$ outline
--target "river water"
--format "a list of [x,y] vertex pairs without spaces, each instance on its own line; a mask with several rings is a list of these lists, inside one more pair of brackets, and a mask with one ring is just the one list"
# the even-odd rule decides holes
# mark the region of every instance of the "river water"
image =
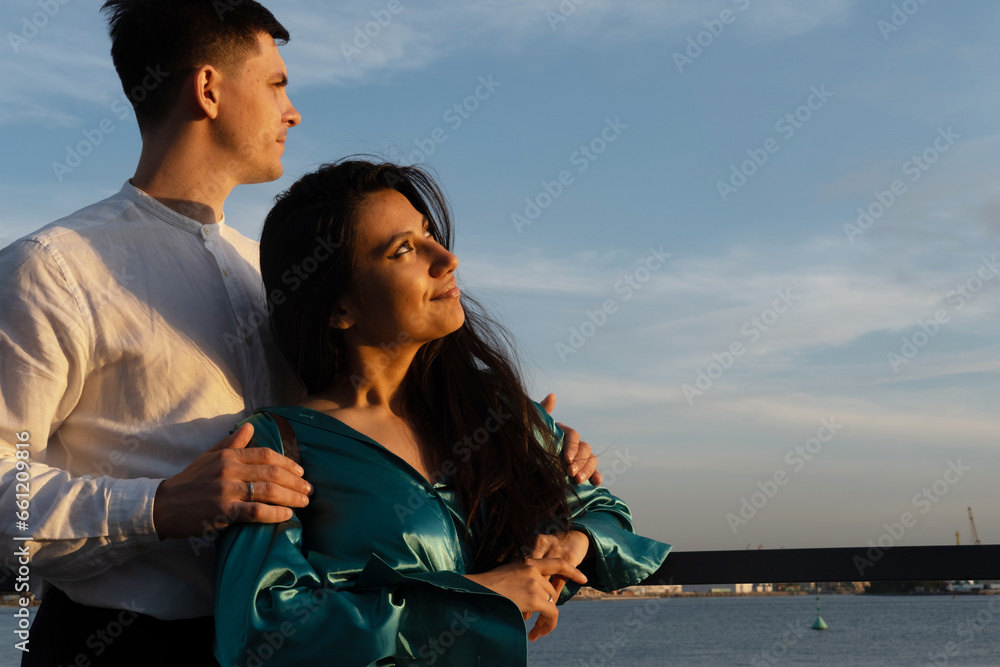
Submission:
[[[529,646],[529,664],[533,667],[634,667],[706,665],[858,666],[891,665],[950,667],[978,665],[1000,665],[1000,596],[824,596],[820,613],[830,628],[822,632],[809,629],[815,619],[816,598],[807,596],[769,597],[746,597],[585,600],[572,601],[561,608],[559,624],[554,632]],[[0,667],[20,665],[20,653],[15,648],[13,607],[0,607]]]

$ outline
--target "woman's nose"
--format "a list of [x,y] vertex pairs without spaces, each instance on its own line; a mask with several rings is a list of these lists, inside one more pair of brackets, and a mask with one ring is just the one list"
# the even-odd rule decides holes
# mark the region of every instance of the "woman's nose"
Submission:
[[459,260],[455,255],[445,248],[441,246],[439,255],[436,257],[432,267],[432,273],[436,276],[442,276],[455,271],[459,264]]

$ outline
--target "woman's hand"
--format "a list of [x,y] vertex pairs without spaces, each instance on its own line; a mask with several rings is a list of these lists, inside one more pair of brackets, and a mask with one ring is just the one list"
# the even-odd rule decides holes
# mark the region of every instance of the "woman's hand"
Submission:
[[557,625],[559,613],[555,601],[558,594],[550,581],[550,577],[558,576],[584,584],[587,580],[586,576],[562,558],[526,558],[524,562],[510,563],[481,574],[463,575],[467,578],[513,601],[518,607],[526,619],[536,611],[541,614],[527,637],[532,641],[551,632]]
[[[559,558],[568,562],[571,566],[576,567],[592,554],[590,539],[585,533],[577,530],[570,531],[553,535],[547,534],[538,535],[531,556],[535,558]],[[556,600],[562,591],[567,578],[557,575],[552,577],[551,582],[554,586]]]

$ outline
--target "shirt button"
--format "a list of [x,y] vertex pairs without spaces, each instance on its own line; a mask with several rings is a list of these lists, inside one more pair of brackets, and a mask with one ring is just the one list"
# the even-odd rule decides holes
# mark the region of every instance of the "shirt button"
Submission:
[[226,277],[230,276],[229,275],[229,273],[227,269],[223,269],[223,275]]
[[248,346],[253,344],[253,340],[252,336],[249,336],[249,335],[245,337],[245,341]]

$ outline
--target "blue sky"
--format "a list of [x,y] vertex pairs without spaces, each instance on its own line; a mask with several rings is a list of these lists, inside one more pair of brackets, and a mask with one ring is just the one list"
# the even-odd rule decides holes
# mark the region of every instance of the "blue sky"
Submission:
[[[558,392],[557,418],[578,428],[600,453],[614,491],[631,503],[639,530],[684,550],[867,545],[910,514],[899,545],[953,544],[956,530],[968,541],[967,507],[972,505],[983,542],[1000,541],[997,297],[1000,293],[1000,149],[997,36],[1000,7],[985,3],[777,0],[706,1],[512,0],[469,3],[401,0],[394,15],[387,0],[346,3],[286,0],[266,3],[293,35],[282,51],[302,125],[289,132],[281,181],[237,188],[226,204],[227,221],[255,239],[270,200],[298,176],[326,161],[360,151],[429,164],[439,176],[458,214],[460,271],[466,290],[490,304],[517,334],[536,395]],[[34,34],[23,23],[42,11],[36,1],[11,1],[0,8],[3,160],[0,164],[0,245],[119,189],[133,171],[141,145],[131,112],[124,109],[97,3],[52,1],[60,9]],[[72,146],[96,143],[71,171],[54,168]]]

